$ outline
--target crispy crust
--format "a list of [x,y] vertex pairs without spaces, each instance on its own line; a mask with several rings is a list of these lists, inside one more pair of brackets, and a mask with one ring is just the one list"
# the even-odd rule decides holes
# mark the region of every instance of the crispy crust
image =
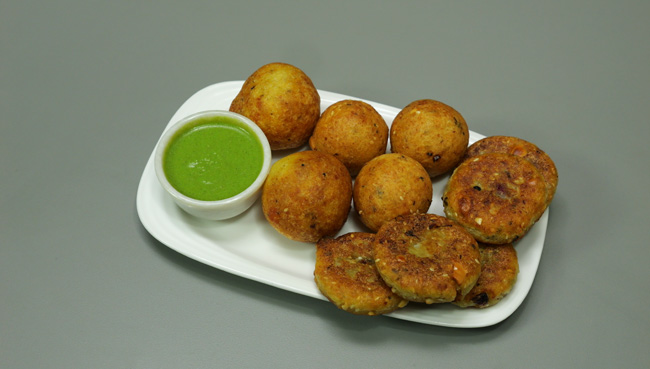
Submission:
[[460,113],[451,107],[439,101],[425,99],[412,102],[399,112],[392,122],[390,132],[391,152],[403,153],[413,158],[422,164],[431,177],[436,177],[453,169],[462,159],[469,142],[469,131],[465,120]]
[[272,150],[296,148],[306,143],[313,131],[320,114],[320,97],[310,78],[303,71],[296,67],[285,63],[271,63],[261,67],[246,79],[240,91],[231,103],[230,111],[244,115],[256,123],[266,135]]
[[512,242],[524,236],[545,210],[547,195],[544,178],[531,162],[518,156],[499,153],[488,153],[466,160],[452,173],[442,197],[444,210],[447,217],[456,221],[468,230],[478,241],[491,244],[502,244]]
[[497,303],[510,292],[516,281],[519,270],[519,266],[517,253],[512,244],[496,245],[489,245],[480,243],[479,248],[481,259],[481,273],[476,284],[468,294],[461,298],[457,298],[453,303],[461,307],[469,307],[484,308],[495,305]]
[[343,310],[354,314],[365,315],[376,315],[385,314],[406,306],[407,301],[392,292],[390,287],[385,284],[375,267],[372,248],[375,235],[370,233],[352,232],[333,239],[329,238],[321,239],[316,246],[316,261],[314,275],[315,281],[319,289],[334,305]]
[[482,139],[469,146],[465,155],[465,159],[488,153],[493,153],[497,152],[510,154],[522,157],[531,162],[540,172],[544,178],[546,183],[548,196],[547,201],[547,206],[550,204],[555,194],[558,182],[558,174],[557,169],[553,161],[548,154],[532,143],[517,137],[507,136],[491,136]]
[[423,302],[430,304],[454,301],[458,295],[463,296],[471,290],[479,277],[480,267],[478,244],[470,234],[451,220],[434,214],[413,214],[399,217],[384,224],[377,233],[374,245],[374,251],[376,267],[384,280],[399,295],[410,301]]
[[301,151],[289,155],[277,161],[271,169],[262,190],[262,210],[269,223],[280,233],[293,240],[305,242],[316,242],[322,237],[334,235],[340,230],[347,219],[351,207],[352,187],[352,178],[343,164],[331,155],[315,151]]
[[432,183],[426,171],[418,162],[404,155],[392,153],[382,155],[373,159],[364,166],[356,177],[353,193],[354,207],[362,222],[371,230],[376,232],[383,223],[399,215],[414,213],[427,213],[432,200]]
[[381,115],[370,105],[364,102],[355,100],[342,100],[331,105],[323,112],[309,141],[312,149],[326,152],[333,155],[343,162],[354,177],[363,165],[375,157],[385,153],[388,139],[388,127]]

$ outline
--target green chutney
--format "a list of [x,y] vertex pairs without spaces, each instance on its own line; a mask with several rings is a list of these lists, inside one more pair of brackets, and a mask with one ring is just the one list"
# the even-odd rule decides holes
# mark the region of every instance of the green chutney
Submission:
[[230,117],[207,117],[198,119],[183,129],[178,131],[170,141],[163,156],[163,169],[169,183],[182,194],[194,199],[206,201],[223,200],[239,194],[253,183],[262,169],[264,156],[262,144],[252,131],[247,127]]

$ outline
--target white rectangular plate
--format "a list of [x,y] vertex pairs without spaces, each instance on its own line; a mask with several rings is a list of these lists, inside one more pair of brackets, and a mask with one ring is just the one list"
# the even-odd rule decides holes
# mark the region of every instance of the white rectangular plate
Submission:
[[[275,231],[264,218],[259,200],[247,211],[238,217],[224,221],[206,221],[188,215],[177,207],[158,182],[153,169],[153,151],[143,171],[137,194],[137,209],[141,222],[151,235],[170,248],[195,260],[236,275],[317,299],[326,300],[317,288],[313,279],[315,260],[315,248],[313,244],[291,241]],[[463,328],[485,327],[501,322],[514,312],[524,300],[532,285],[542,253],[548,218],[548,209],[530,232],[516,244],[520,267],[518,280],[511,292],[497,305],[484,309],[463,309],[450,304],[427,305],[415,303],[386,316],[425,324]],[[184,103],[170,120],[166,128],[183,117],[204,110],[228,110],[231,102],[241,88],[243,81],[231,81],[211,85],[197,92]],[[389,126],[400,109],[340,94],[319,90],[321,101],[321,110],[338,101],[346,99],[362,100],[372,105],[383,117]],[[443,215],[441,198],[448,176],[433,181],[433,202],[428,212]],[[356,231],[367,231],[351,210],[350,216],[340,234]],[[470,131],[470,144],[485,136]],[[278,160],[280,154],[275,153],[274,161]]]

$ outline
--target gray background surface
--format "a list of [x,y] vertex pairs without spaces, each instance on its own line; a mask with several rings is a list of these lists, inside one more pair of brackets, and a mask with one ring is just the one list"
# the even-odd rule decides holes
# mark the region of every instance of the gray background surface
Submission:
[[[648,208],[650,113],[650,1],[592,1],[388,2],[188,1],[131,2],[63,1],[42,2],[3,0],[0,7],[0,368],[27,368],[454,367],[538,367],[641,368],[650,366],[648,345],[650,289]],[[533,288],[522,306],[503,323],[483,329],[454,329],[417,324],[384,317],[359,317],[339,311],[329,304],[237,277],[186,258],[158,242],[141,226],[134,203],[141,173],[161,132],[178,107],[197,90],[217,82],[244,79],[264,63],[284,61],[302,68],[320,89],[342,93],[401,108],[417,98],[435,98],[460,110],[472,130],[486,135],[509,134],[533,141],[553,157],[560,173],[559,189],[552,205],[543,256]]]

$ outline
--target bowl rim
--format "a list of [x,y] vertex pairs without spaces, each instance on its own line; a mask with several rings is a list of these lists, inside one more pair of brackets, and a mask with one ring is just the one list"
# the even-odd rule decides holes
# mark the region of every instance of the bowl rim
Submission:
[[[156,174],[160,183],[166,191],[175,199],[192,208],[211,210],[215,210],[220,208],[235,204],[252,196],[261,188],[267,176],[271,166],[272,152],[267,137],[255,122],[243,115],[233,112],[225,110],[203,110],[184,117],[175,122],[166,129],[161,136],[156,146],[155,151],[154,165]],[[245,189],[241,192],[228,198],[219,200],[199,200],[185,195],[172,186],[168,180],[163,168],[163,158],[167,147],[178,131],[191,124],[198,119],[208,117],[227,117],[232,118],[252,131],[259,141],[263,150],[263,160],[260,172],[254,181]]]

